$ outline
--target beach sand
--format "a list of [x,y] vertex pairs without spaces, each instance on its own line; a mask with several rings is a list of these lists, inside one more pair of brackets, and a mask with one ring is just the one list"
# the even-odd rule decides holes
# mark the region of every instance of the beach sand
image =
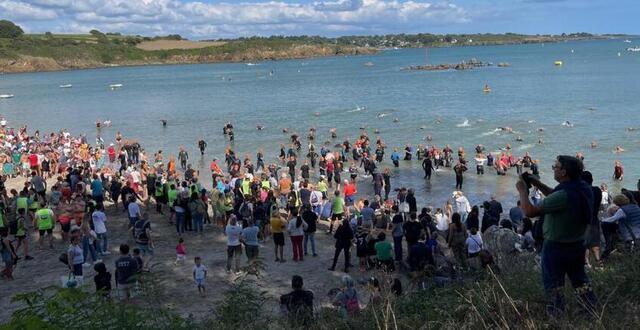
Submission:
[[[226,273],[226,239],[219,226],[206,225],[202,236],[188,231],[183,235],[187,252],[187,259],[184,264],[175,266],[175,249],[178,239],[174,225],[170,225],[166,217],[155,213],[155,204],[151,203],[148,208],[152,225],[152,236],[155,242],[155,254],[151,262],[151,272],[161,286],[158,291],[162,298],[163,307],[174,309],[178,313],[185,316],[191,314],[198,319],[210,317],[216,303],[222,299],[222,295],[238,276]],[[317,257],[308,256],[301,262],[292,262],[291,241],[286,237],[284,253],[287,262],[283,263],[275,262],[272,238],[260,246],[260,256],[266,267],[261,278],[256,281],[258,288],[266,292],[267,301],[264,308],[275,313],[279,310],[279,296],[291,291],[291,276],[300,274],[304,280],[305,288],[314,292],[316,307],[330,304],[330,299],[327,294],[330,289],[340,287],[340,282],[343,272],[339,271],[331,272],[326,269],[331,266],[335,241],[332,236],[325,233],[328,228],[328,222],[320,221],[316,235]],[[37,233],[30,232],[30,254],[36,259],[29,261],[20,259],[14,273],[15,281],[2,281],[3,295],[0,295],[0,306],[6,306],[0,309],[0,322],[8,321],[12,313],[21,306],[11,302],[11,298],[16,294],[30,292],[44,287],[61,285],[60,277],[68,275],[67,267],[58,260],[58,256],[67,249],[67,245],[62,243],[59,227],[54,230],[55,242],[55,249],[37,249]],[[124,242],[135,248],[131,233],[127,231],[128,219],[120,204],[118,208],[107,202],[106,207],[109,248],[111,255],[103,257],[103,262],[115,278],[115,261],[118,257],[118,246]],[[207,281],[207,296],[201,299],[192,279],[193,260],[195,256],[202,256],[202,262],[209,270]],[[356,281],[368,279],[371,273],[359,271],[354,246],[351,250],[351,263],[357,267],[350,268],[350,274]],[[84,267],[84,290],[91,292],[95,290],[93,282],[94,271],[92,267]],[[23,186],[24,178],[16,178],[7,180],[7,190]],[[341,256],[335,269],[341,270],[344,263]],[[243,253],[241,260],[241,267],[248,265],[246,257]],[[360,286],[361,295],[365,289]],[[22,257],[22,249],[17,253]],[[368,298],[363,294],[363,301]]]

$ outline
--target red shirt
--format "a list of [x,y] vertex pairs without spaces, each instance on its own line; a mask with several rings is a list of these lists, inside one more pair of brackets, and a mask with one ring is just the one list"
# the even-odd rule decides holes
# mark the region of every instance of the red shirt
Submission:
[[351,183],[350,183],[344,186],[344,193],[345,197],[355,195],[356,191],[356,187],[355,184]]
[[31,167],[35,167],[39,165],[38,158],[39,157],[35,154],[32,154],[28,156],[28,159]]

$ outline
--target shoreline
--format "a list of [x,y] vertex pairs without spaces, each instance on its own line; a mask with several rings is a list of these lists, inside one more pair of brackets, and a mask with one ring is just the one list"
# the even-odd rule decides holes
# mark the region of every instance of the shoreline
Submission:
[[[619,39],[623,37],[605,36],[591,36],[593,37],[548,39],[542,38],[518,41],[496,42],[465,44],[451,44],[441,43],[429,46],[424,45],[420,46],[414,45],[404,47],[363,47],[357,46],[345,49],[342,54],[329,54],[321,52],[325,47],[321,46],[318,53],[309,55],[301,55],[289,54],[282,56],[260,56],[260,52],[254,56],[248,56],[244,54],[222,54],[222,58],[207,56],[176,55],[164,61],[128,61],[112,64],[87,61],[76,66],[66,66],[62,63],[50,57],[38,57],[23,55],[18,59],[0,59],[0,75],[31,73],[72,71],[79,70],[116,68],[123,67],[162,66],[193,64],[217,64],[248,63],[253,61],[262,62],[280,61],[306,59],[346,56],[354,56],[377,55],[382,52],[396,50],[427,48],[447,48],[493,46],[525,45],[529,44],[556,43],[571,41],[591,41]],[[16,64],[21,62],[22,67],[29,66],[24,70],[9,70],[16,67]],[[312,45],[303,45],[303,47],[316,47]],[[52,65],[45,68],[39,67],[43,65]],[[240,59],[226,59],[230,56]]]
[[[99,63],[87,61],[76,66],[70,66],[66,67],[55,59],[46,57],[35,57],[26,55],[22,56],[18,59],[0,59],[0,75],[20,74],[25,73],[58,72],[82,70],[95,69],[105,69],[123,67],[162,66],[197,64],[223,64],[240,63],[281,61],[333,57],[376,55],[381,51],[374,48],[355,47],[342,50],[339,54],[337,50],[328,53],[324,47],[314,54],[304,55],[288,54],[284,56],[260,56],[260,53],[255,56],[247,56],[231,54],[226,53],[221,55],[223,58],[216,56],[204,56],[178,55],[164,61],[128,61],[120,63]],[[21,70],[20,69],[12,71],[6,69],[19,68],[19,66],[28,68]],[[39,66],[46,65],[48,61],[48,67],[42,68]],[[228,59],[225,57],[233,57]]]

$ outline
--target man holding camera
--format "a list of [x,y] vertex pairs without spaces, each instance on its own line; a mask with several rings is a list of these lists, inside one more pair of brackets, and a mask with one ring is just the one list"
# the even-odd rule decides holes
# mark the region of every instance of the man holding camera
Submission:
[[[522,175],[516,185],[520,198],[521,207],[527,217],[540,217],[544,239],[541,256],[543,281],[547,303],[547,313],[552,316],[558,315],[564,311],[564,300],[563,291],[565,275],[568,275],[571,282],[584,307],[590,312],[594,312],[597,301],[584,267],[585,246],[584,242],[586,229],[591,220],[591,212],[593,205],[593,194],[590,186],[579,178],[584,169],[582,162],[576,157],[559,155],[553,166],[554,178],[559,184],[552,189],[527,172]],[[531,204],[529,198],[529,190],[533,185],[547,197],[538,206]]]

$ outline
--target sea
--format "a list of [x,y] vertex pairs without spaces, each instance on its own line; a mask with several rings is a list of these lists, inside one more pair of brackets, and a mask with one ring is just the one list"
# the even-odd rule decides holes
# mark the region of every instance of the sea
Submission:
[[[401,161],[400,169],[393,169],[388,157],[394,147],[428,145],[464,147],[470,159],[476,144],[484,144],[489,151],[497,152],[509,144],[516,157],[528,152],[540,162],[542,180],[553,186],[551,165],[557,155],[584,152],[586,168],[594,174],[595,184],[607,183],[612,191],[619,191],[622,187],[635,188],[640,172],[640,54],[626,51],[627,47],[640,45],[640,39],[633,39],[631,44],[614,39],[537,44],[386,50],[372,56],[345,56],[262,62],[122,67],[69,71],[0,75],[0,94],[14,94],[13,98],[0,100],[0,112],[14,128],[27,122],[30,131],[50,132],[66,128],[75,134],[85,133],[92,142],[99,133],[108,144],[119,130],[127,139],[137,139],[150,155],[161,149],[167,155],[176,155],[181,145],[190,152],[190,162],[208,175],[208,164],[214,156],[222,160],[228,142],[222,133],[223,125],[229,121],[235,126],[233,148],[240,157],[249,154],[254,160],[257,149],[264,149],[267,162],[275,161],[282,143],[288,143],[290,134],[297,133],[305,139],[310,126],[317,129],[316,146],[328,141],[330,147],[346,139],[355,140],[363,127],[373,139],[380,138],[388,145],[386,161],[378,167],[392,167],[392,188],[415,188],[420,205],[442,206],[454,190],[455,180],[450,170],[438,170],[430,182],[424,181],[419,161]],[[494,193],[505,205],[515,205],[515,170],[500,178],[489,168],[484,176],[476,176],[474,166],[470,166],[463,189],[473,203],[480,203]],[[461,71],[408,71],[403,69],[412,65],[455,63],[471,59],[493,63],[493,66]],[[620,160],[626,169],[623,182],[611,180],[615,160]],[[202,137],[209,145],[201,158],[196,143]],[[113,126],[96,131],[95,121],[111,120]],[[360,192],[370,191],[369,179],[362,178]],[[330,139],[330,128],[337,128],[338,139]],[[511,127],[514,133],[500,132],[499,127]],[[122,84],[121,88],[110,90],[110,84]],[[618,145],[625,149],[623,153],[613,152]],[[510,67],[497,67],[499,62],[508,62]],[[482,92],[485,85],[491,86],[491,93]],[[597,141],[598,148],[589,147],[592,140]],[[160,119],[167,119],[168,125],[163,128]],[[59,88],[70,83],[73,88]],[[424,140],[429,134],[433,142]]]

